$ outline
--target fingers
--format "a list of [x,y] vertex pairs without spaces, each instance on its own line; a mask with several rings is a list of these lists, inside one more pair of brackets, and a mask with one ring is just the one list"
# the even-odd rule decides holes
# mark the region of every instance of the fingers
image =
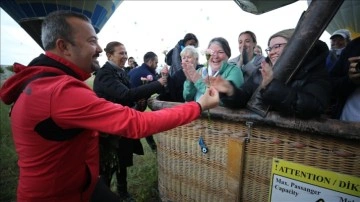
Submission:
[[219,97],[219,92],[212,86],[210,86],[207,90],[209,94],[211,97],[216,97],[214,98]]
[[350,63],[349,70],[349,77],[352,74],[359,74],[360,72],[360,56],[356,56],[358,57],[351,57],[348,59]]
[[219,95],[218,91],[214,88],[212,87],[208,87],[210,88],[207,88],[203,96],[202,95],[198,101],[198,102],[202,107],[203,110],[207,110],[208,109],[213,108],[219,105],[220,99],[219,100]]
[[187,65],[183,65],[183,71],[187,80],[190,80],[190,74],[187,68],[185,66]]
[[156,81],[159,81],[161,85],[166,85],[167,83],[167,78],[163,77],[161,77]]
[[210,77],[210,84],[212,88],[217,89],[215,90],[222,93],[226,93],[229,96],[233,95],[234,90],[233,87],[228,80],[226,80],[220,77]]
[[355,63],[360,62],[360,56],[355,56],[357,57],[352,57],[348,58],[348,61],[351,63],[357,62]]

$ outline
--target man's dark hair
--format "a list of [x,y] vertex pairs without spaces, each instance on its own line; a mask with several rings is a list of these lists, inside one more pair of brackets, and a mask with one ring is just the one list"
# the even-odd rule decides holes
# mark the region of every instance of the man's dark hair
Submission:
[[183,41],[184,45],[187,41],[194,39],[192,40],[195,40],[196,44],[198,44],[198,40],[196,36],[195,35],[191,33],[187,33],[184,38]]
[[67,19],[72,17],[77,18],[78,18],[87,22],[91,23],[91,20],[86,16],[80,13],[72,12],[74,11],[62,10],[58,10],[60,11],[55,11],[46,16],[42,24],[41,37],[42,43],[44,50],[50,50],[55,48],[57,39],[61,38],[67,41],[73,45],[75,45],[75,43],[72,37],[73,37],[73,27],[68,23]]
[[146,63],[150,61],[156,59],[154,58],[158,56],[153,52],[149,51],[151,52],[147,52],[144,56],[144,63]]

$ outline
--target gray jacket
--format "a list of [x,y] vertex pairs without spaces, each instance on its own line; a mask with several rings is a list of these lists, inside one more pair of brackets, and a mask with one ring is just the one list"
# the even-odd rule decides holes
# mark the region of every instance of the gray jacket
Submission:
[[238,56],[234,58],[229,60],[228,62],[229,64],[233,64],[241,68],[242,72],[243,72],[244,80],[245,81],[248,79],[253,72],[255,70],[260,68],[261,63],[264,59],[266,57],[259,55],[254,55],[253,59],[250,61],[245,65],[240,66],[239,64],[240,58],[241,55]]

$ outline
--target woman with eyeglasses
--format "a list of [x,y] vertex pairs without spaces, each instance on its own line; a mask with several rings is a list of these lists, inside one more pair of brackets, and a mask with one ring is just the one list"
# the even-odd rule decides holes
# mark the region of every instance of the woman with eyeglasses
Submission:
[[291,81],[287,85],[273,77],[273,66],[285,50],[286,52],[286,46],[289,40],[294,33],[294,29],[287,29],[276,33],[271,36],[268,41],[268,47],[266,50],[268,57],[261,64],[259,71],[255,71],[247,81],[238,89],[230,82],[220,78],[211,78],[210,82],[218,91],[222,93],[221,100],[225,107],[236,108],[244,108],[258,87],[261,86],[259,101],[262,105],[270,105],[272,110],[277,111],[285,115],[294,115],[300,118],[309,118],[318,116],[324,112],[328,105],[331,89],[328,75],[325,66],[326,57],[328,53],[328,46],[323,42],[318,40],[305,59]]
[[231,55],[231,50],[227,40],[221,37],[216,37],[209,42],[208,49],[206,54],[210,56],[208,60],[208,65],[196,70],[196,65],[190,62],[182,62],[183,69],[186,79],[184,83],[183,96],[185,101],[189,101],[198,100],[204,93],[209,85],[207,84],[208,80],[212,77],[220,77],[227,81],[231,81],[234,86],[238,88],[244,83],[242,71],[236,66],[231,64],[228,64],[228,60]]

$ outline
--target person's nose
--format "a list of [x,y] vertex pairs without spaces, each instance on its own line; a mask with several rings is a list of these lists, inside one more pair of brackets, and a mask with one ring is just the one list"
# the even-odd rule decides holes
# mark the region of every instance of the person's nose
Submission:
[[97,43],[96,50],[98,53],[102,53],[103,51],[100,45],[98,44]]
[[274,48],[270,50],[268,54],[268,55],[270,58],[277,53],[277,49]]

